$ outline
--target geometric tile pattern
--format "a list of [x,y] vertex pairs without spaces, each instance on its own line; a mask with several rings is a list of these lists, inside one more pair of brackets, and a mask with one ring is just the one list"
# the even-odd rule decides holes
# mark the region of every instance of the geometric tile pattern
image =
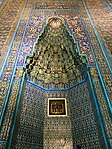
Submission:
[[[63,128],[60,126],[66,124],[69,131],[73,128],[71,135],[75,138],[71,143],[71,137],[57,142],[60,147],[70,145],[79,145],[84,147],[82,148],[102,148],[101,144],[106,145],[106,148],[109,149],[112,144],[111,119],[112,90],[111,71],[112,64],[110,55],[112,47],[111,42],[112,27],[111,18],[111,2],[108,0],[105,1],[101,0],[95,0],[94,3],[90,0],[68,1],[57,1],[46,0],[42,1],[38,0],[34,2],[33,0],[24,1],[10,0],[5,3],[1,12],[0,35],[0,107],[0,125],[1,129],[0,138],[0,147],[4,149],[10,146],[14,133],[19,143],[15,148],[32,148],[36,148],[40,137],[42,141],[40,145],[40,149],[42,147],[43,137],[44,135],[36,118],[39,117],[32,113],[37,110],[35,107],[35,101],[40,104],[36,104],[39,110],[41,108],[40,103],[42,102],[45,112],[40,120],[46,128],[45,130],[47,133],[49,127],[51,130],[45,143],[48,147],[49,138],[53,136],[51,132],[55,129],[57,133],[57,127],[58,119],[55,124],[51,117],[51,123],[48,119],[46,112],[47,103],[44,103],[50,98],[67,98],[68,110],[73,109],[69,113],[72,118],[69,124],[67,119],[59,122],[60,128]],[[53,16],[55,16],[63,19],[68,32],[74,42],[77,43],[76,50],[77,48],[78,58],[86,55],[88,65],[91,70],[87,70],[87,78],[89,82],[85,86],[84,82],[80,82],[68,90],[65,87],[65,94],[64,89],[54,86],[48,89],[40,87],[32,82],[26,81],[24,68],[25,64],[26,56],[32,57],[35,52],[34,44],[39,42],[42,34],[45,30],[46,21]],[[89,109],[89,112],[85,116],[85,120],[83,125],[78,118],[74,119],[74,116],[79,115],[82,120],[84,114],[83,107],[86,113]],[[18,121],[15,120],[21,115],[20,120],[19,131],[17,128]],[[29,91],[28,83],[32,86]],[[76,128],[81,131],[73,132]],[[51,139],[51,144],[56,142]],[[39,132],[37,136],[33,135],[37,132]],[[24,111],[20,114],[21,108]],[[19,135],[15,134],[16,129]],[[26,136],[27,131],[30,137]],[[90,130],[88,135],[86,130]],[[24,108],[29,109],[25,112]],[[43,123],[43,119],[47,121]],[[26,140],[26,144],[22,143]],[[89,94],[93,95],[91,98]],[[86,135],[83,136],[81,132]],[[70,99],[72,104],[69,103]],[[30,110],[33,105],[32,111]],[[26,97],[32,97],[30,99]],[[37,100],[33,101],[33,98]],[[22,107],[19,107],[23,103]],[[85,123],[86,119],[88,123]],[[30,126],[26,126],[30,123]],[[31,131],[31,129],[37,131]],[[88,87],[91,88],[89,91]],[[37,122],[36,125],[33,123]],[[67,92],[70,91],[70,94]],[[87,98],[88,104],[86,101]]]
[[45,27],[43,32],[34,46],[34,49],[33,56],[28,56],[26,59],[26,71],[28,75],[27,75],[29,80],[34,82],[39,85],[44,87],[45,88],[66,88],[71,86],[79,82],[83,79],[85,78],[87,68],[86,63],[86,58],[79,56],[78,51],[77,45],[72,38],[67,30],[66,26],[64,25],[64,21],[60,18],[56,16],[55,18],[55,16],[48,19],[48,23]]

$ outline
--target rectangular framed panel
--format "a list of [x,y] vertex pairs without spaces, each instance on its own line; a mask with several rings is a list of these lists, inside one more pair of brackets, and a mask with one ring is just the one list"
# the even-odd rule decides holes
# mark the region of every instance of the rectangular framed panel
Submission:
[[67,116],[67,109],[66,98],[48,98],[48,116],[52,117],[59,116]]

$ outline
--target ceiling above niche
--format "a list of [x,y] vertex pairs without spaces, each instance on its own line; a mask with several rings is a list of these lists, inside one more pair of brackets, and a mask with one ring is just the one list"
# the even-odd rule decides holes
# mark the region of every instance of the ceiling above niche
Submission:
[[43,32],[39,38],[38,37],[37,43],[35,43],[33,56],[28,56],[26,59],[26,66],[27,78],[28,80],[33,82],[36,84],[45,88],[67,88],[73,85],[74,85],[84,79],[86,72],[86,58],[83,56],[79,56],[77,44],[74,41],[72,37],[69,33],[66,26],[65,25],[63,19],[62,19],[58,17],[53,17],[48,19],[47,25],[45,27]]

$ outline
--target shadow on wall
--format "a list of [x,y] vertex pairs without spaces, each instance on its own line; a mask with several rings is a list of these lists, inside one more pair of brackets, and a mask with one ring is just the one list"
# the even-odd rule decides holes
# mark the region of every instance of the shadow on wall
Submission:
[[81,149],[81,146],[77,145],[77,149]]

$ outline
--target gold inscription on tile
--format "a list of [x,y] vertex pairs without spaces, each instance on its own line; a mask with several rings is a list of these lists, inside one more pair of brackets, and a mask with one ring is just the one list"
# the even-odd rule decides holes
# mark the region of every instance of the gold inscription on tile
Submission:
[[64,98],[49,98],[48,101],[48,116],[67,116],[67,110],[66,99]]

